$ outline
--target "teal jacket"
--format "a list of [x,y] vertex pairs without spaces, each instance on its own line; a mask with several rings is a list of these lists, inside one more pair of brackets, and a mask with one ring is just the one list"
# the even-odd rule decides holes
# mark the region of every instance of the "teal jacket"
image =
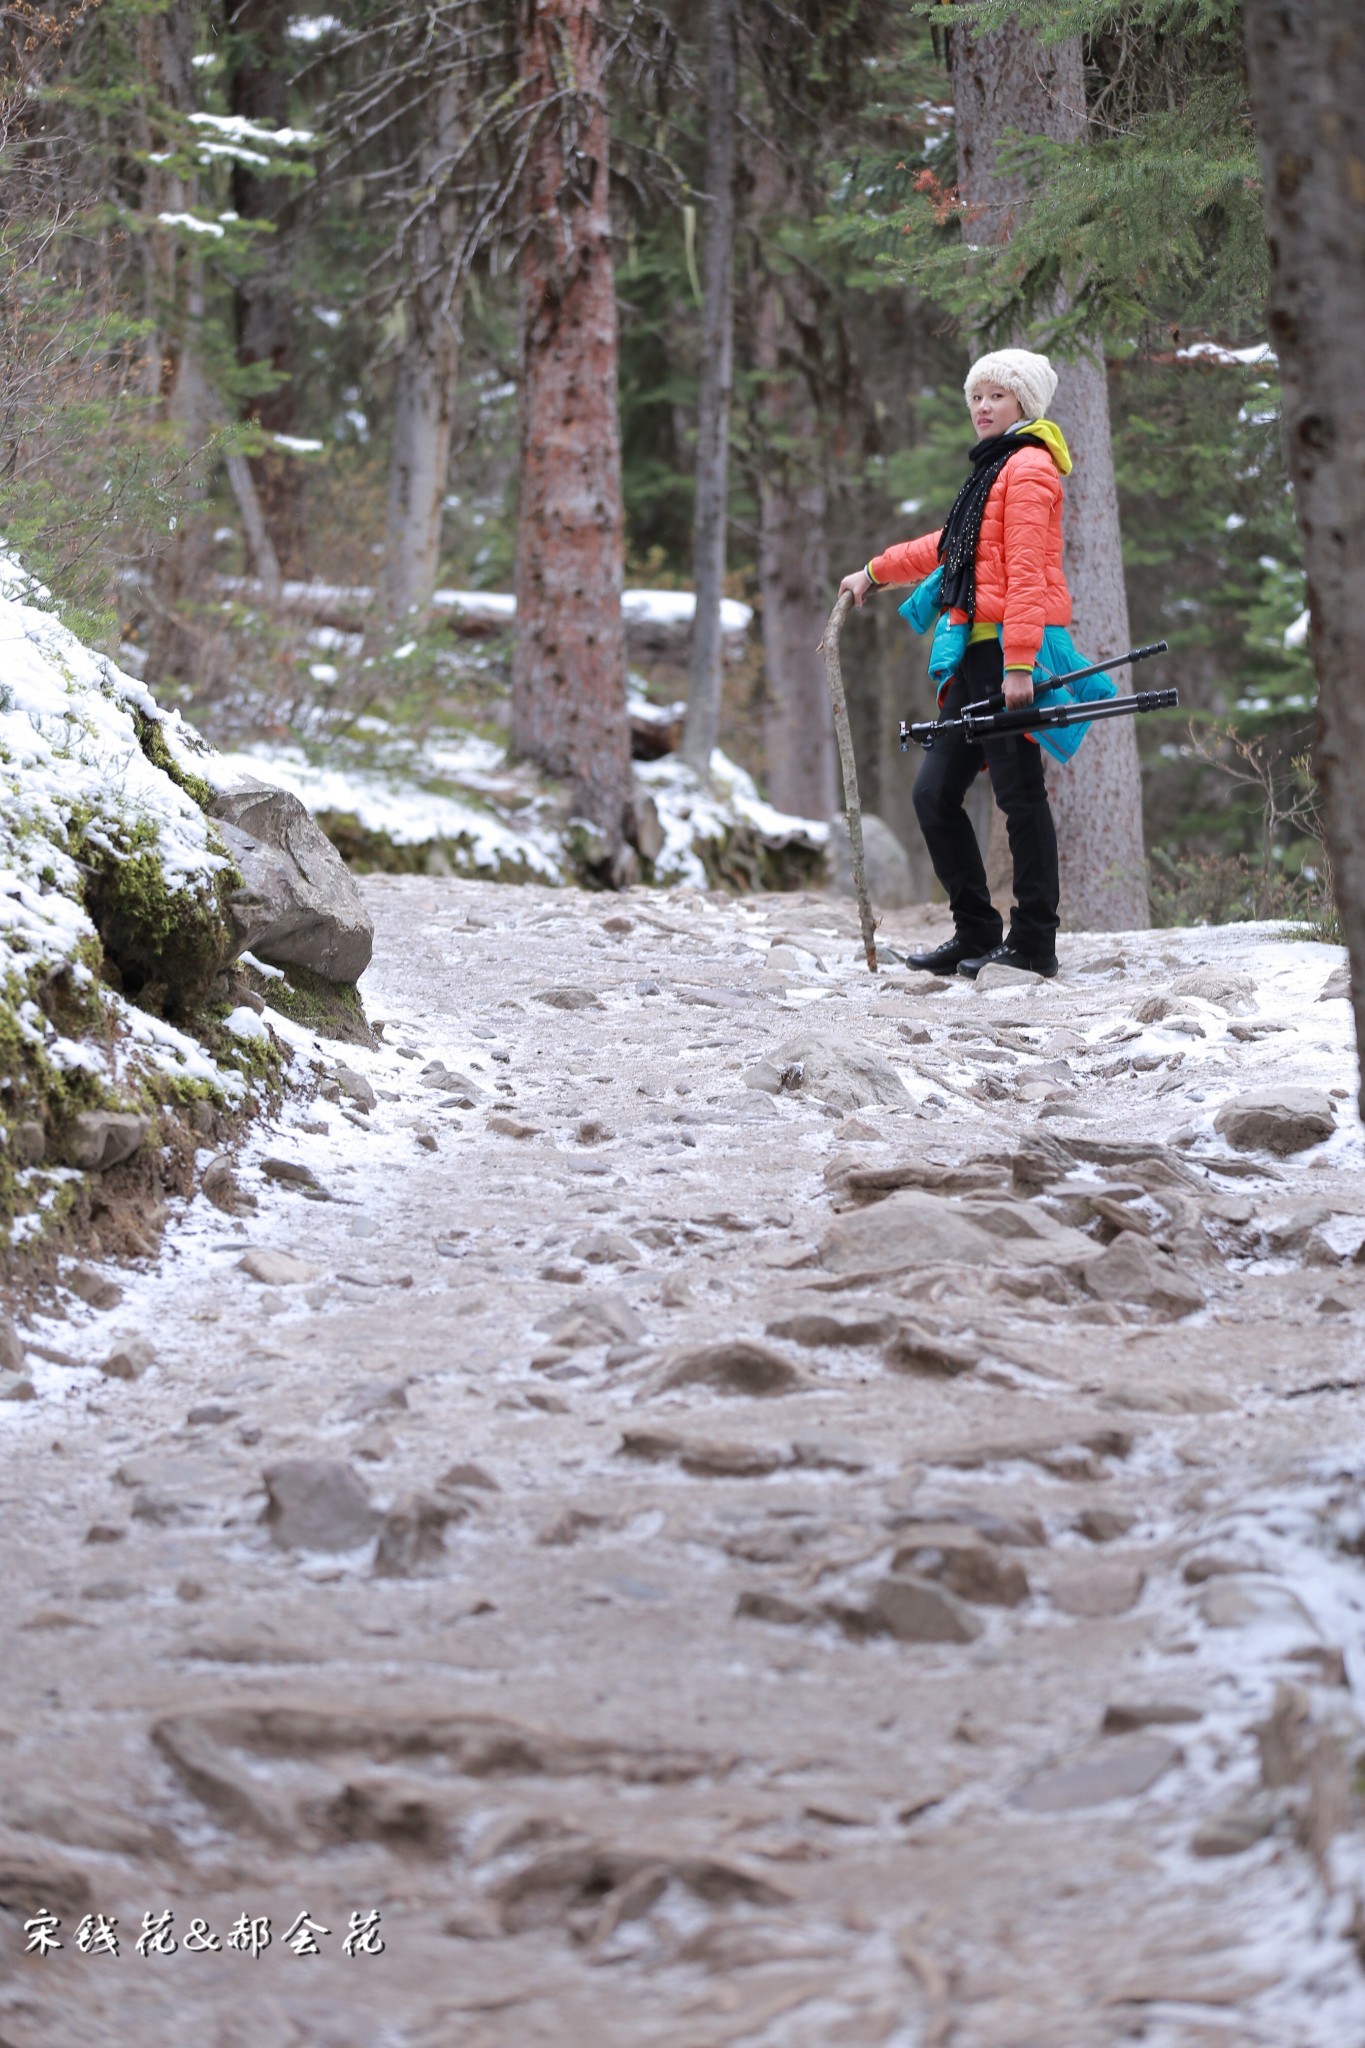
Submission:
[[[946,610],[940,611],[939,600],[942,572],[941,566],[919,583],[897,609],[921,635],[935,625],[928,669],[940,704],[966,653],[969,625],[952,622]],[[1078,652],[1066,627],[1047,626],[1033,673],[1035,700],[1039,705],[1104,701],[1116,695],[1116,686],[1108,676],[1095,675],[1071,688],[1057,688],[1050,679],[1088,665],[1086,657]],[[1091,727],[1086,722],[1051,731],[1026,735],[1060,761],[1071,760]]]

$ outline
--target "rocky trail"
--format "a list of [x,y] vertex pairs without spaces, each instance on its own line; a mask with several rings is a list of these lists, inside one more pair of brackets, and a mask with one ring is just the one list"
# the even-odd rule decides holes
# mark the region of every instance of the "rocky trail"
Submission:
[[[384,1029],[378,1052],[292,1039],[320,1077],[174,1210],[157,1259],[81,1270],[66,1312],[21,1317],[1,1416],[7,1635],[0,1747],[0,2041],[10,2048],[723,2048],[1111,2048],[1349,2048],[1365,2039],[1365,1869],[1359,1803],[1365,1349],[1365,1161],[1339,952],[1257,926],[1062,940],[1062,978],[980,988],[861,966],[852,907],[827,898],[582,893],[379,876],[363,884],[378,936],[365,999]],[[892,949],[942,934],[941,911],[888,917]]]

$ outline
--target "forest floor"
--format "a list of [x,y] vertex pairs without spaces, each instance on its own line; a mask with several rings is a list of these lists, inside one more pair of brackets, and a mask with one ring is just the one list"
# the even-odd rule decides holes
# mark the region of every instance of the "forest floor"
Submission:
[[[986,991],[860,965],[852,908],[827,898],[581,893],[378,875],[362,884],[378,930],[367,1007],[385,1023],[381,1050],[325,1049],[341,1075],[252,1135],[233,1164],[250,1212],[177,1205],[158,1259],[101,1275],[123,1298],[29,1322],[33,1399],[1,1409],[8,1637],[0,1762],[0,2040],[10,2048],[835,2048],[1255,2048],[1339,2048],[1365,2039],[1365,1867],[1358,1801],[1365,1271],[1365,1168],[1348,1003],[1320,998],[1341,952],[1254,926],[1063,940],[1061,978]],[[1326,1095],[1332,1134],[1291,1156],[1233,1149],[1213,1124],[1229,1097],[1294,1087]],[[943,933],[942,911],[889,916],[892,945]],[[116,1917],[121,1954],[80,1952],[88,1914]],[[1325,1113],[1290,1095],[1265,1131]],[[125,1349],[125,1380],[96,1366],[140,1334],[155,1360]],[[354,1913],[385,1950],[345,1954]]]

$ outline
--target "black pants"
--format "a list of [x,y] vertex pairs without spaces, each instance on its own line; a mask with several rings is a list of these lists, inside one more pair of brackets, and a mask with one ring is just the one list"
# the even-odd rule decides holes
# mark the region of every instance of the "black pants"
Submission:
[[[1042,748],[1034,741],[1017,734],[972,744],[956,734],[943,736],[926,754],[913,789],[914,806],[938,878],[947,894],[959,938],[985,952],[1002,942],[1002,920],[990,900],[983,859],[963,802],[985,760],[996,801],[1005,815],[1013,865],[1014,895],[1010,937],[1019,951],[1032,956],[1053,956],[1058,925],[1059,882],[1056,836],[1045,785]],[[952,716],[965,705],[1001,690],[1004,660],[998,639],[969,646],[963,665],[948,688],[940,715]]]

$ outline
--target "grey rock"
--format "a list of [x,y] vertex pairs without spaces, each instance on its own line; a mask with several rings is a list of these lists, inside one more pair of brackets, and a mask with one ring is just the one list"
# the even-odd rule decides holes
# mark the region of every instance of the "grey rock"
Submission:
[[567,1011],[578,1011],[603,1008],[600,999],[593,991],[579,987],[556,987],[535,992],[533,999],[548,1006]]
[[656,1391],[701,1384],[722,1393],[753,1396],[782,1395],[809,1384],[803,1373],[782,1354],[767,1346],[744,1339],[726,1339],[670,1351],[664,1358],[656,1385]]
[[1333,1102],[1325,1092],[1311,1088],[1288,1086],[1247,1092],[1224,1104],[1214,1119],[1214,1128],[1236,1151],[1267,1150],[1280,1157],[1314,1147],[1332,1134],[1336,1126]]
[[0,1400],[19,1402],[31,1401],[37,1398],[36,1389],[32,1381],[24,1376],[6,1382],[0,1393]]
[[1010,1798],[1010,1805],[1029,1812],[1050,1813],[1082,1810],[1143,1793],[1182,1758],[1177,1746],[1158,1736],[1142,1735],[1107,1742],[1066,1762],[1041,1770]]
[[296,796],[260,783],[249,783],[214,795],[210,806],[244,882],[229,901],[238,952],[249,950],[268,962],[283,966],[297,965],[335,982],[354,984],[369,966],[373,948],[373,927],[355,883],[339,854]]
[[1202,1309],[1205,1298],[1198,1284],[1167,1254],[1141,1235],[1126,1230],[1082,1270],[1084,1286],[1101,1301],[1144,1304],[1165,1318],[1177,1319]]
[[460,1519],[469,1511],[450,1499],[443,1501],[421,1492],[412,1492],[394,1506],[384,1518],[379,1535],[374,1566],[376,1577],[411,1577],[440,1562],[445,1555],[445,1529],[451,1521]]
[[1171,1725],[1197,1722],[1203,1718],[1201,1709],[1183,1703],[1167,1701],[1115,1702],[1106,1707],[1101,1726],[1101,1734],[1118,1735],[1135,1732],[1152,1725]]
[[496,1479],[477,1463],[466,1461],[460,1461],[450,1466],[441,1476],[437,1483],[441,1489],[473,1488],[494,1492],[502,1491]]
[[1343,965],[1333,970],[1319,994],[1317,1001],[1351,1000],[1350,978],[1348,966]]
[[88,1109],[77,1114],[62,1135],[62,1150],[66,1164],[84,1171],[105,1171],[129,1159],[142,1145],[151,1126],[147,1117],[130,1113]]
[[1093,1543],[1105,1543],[1119,1539],[1130,1531],[1137,1518],[1132,1512],[1091,1507],[1081,1510],[1071,1525],[1077,1532]]
[[669,1430],[635,1429],[623,1431],[620,1454],[660,1462],[675,1462],[694,1476],[727,1477],[760,1477],[772,1473],[788,1463],[787,1453],[775,1446],[707,1438],[690,1438]]
[[265,1469],[263,1477],[269,1501],[262,1517],[276,1543],[284,1548],[335,1553],[352,1550],[372,1537],[379,1518],[361,1482],[349,1466],[337,1460],[301,1458],[285,1460]]
[[832,1272],[891,1271],[914,1266],[948,1264],[966,1272],[990,1265],[1076,1264],[1098,1255],[1094,1241],[1027,1204],[984,1198],[956,1202],[918,1189],[900,1189],[875,1205],[840,1215],[822,1240],[819,1251],[820,1263]]
[[258,1208],[257,1198],[241,1186],[233,1170],[232,1163],[227,1154],[218,1154],[207,1163],[201,1178],[201,1191],[207,1200],[225,1213],[232,1215],[252,1213]]
[[909,1576],[890,1576],[875,1586],[865,1609],[841,1609],[833,1602],[829,1611],[850,1633],[887,1634],[904,1643],[968,1643],[979,1638],[983,1625],[959,1598],[931,1580]]
[[1099,1618],[1124,1614],[1136,1605],[1145,1584],[1145,1572],[1133,1566],[1085,1563],[1061,1568],[1054,1576],[1047,1587],[1053,1603],[1061,1612],[1080,1617]]
[[736,1619],[748,1618],[785,1626],[798,1626],[820,1621],[821,1615],[817,1610],[770,1591],[759,1589],[747,1589],[738,1596],[735,1609]]
[[1220,1576],[1209,1580],[1199,1595],[1199,1611],[1207,1625],[1214,1628],[1232,1628],[1267,1623],[1298,1628],[1311,1635],[1315,1629],[1308,1612],[1291,1588],[1276,1581],[1245,1576]]
[[20,1167],[42,1164],[46,1153],[46,1132],[42,1122],[32,1119],[18,1121],[10,1130],[10,1149],[12,1157]]
[[535,1327],[565,1349],[573,1349],[601,1343],[638,1342],[646,1335],[645,1324],[631,1305],[619,1294],[595,1291],[577,1297],[561,1310],[552,1312],[538,1320]]
[[88,1267],[78,1266],[65,1276],[65,1284],[73,1294],[93,1308],[102,1311],[116,1306],[122,1299],[122,1289],[116,1282]]
[[[882,909],[904,908],[918,901],[908,853],[890,827],[876,814],[864,812],[861,819],[867,887],[875,904]],[[846,820],[841,813],[830,820],[829,857],[832,888],[840,895],[852,898],[855,894],[850,840]]]
[[795,1463],[803,1467],[854,1473],[868,1470],[875,1462],[875,1453],[866,1445],[842,1436],[832,1434],[794,1440],[791,1448]]
[[279,1184],[315,1188],[319,1185],[311,1169],[300,1162],[273,1157],[269,1157],[261,1162],[261,1171],[264,1177]]
[[977,1346],[938,1336],[909,1321],[901,1323],[882,1354],[885,1364],[894,1371],[916,1372],[942,1377],[953,1377],[972,1370],[980,1360]]
[[289,1254],[262,1248],[249,1250],[237,1263],[237,1268],[262,1285],[273,1287],[303,1284],[318,1279],[318,1269]]
[[19,1372],[24,1368],[25,1352],[12,1319],[0,1310],[0,1370]]
[[571,1256],[591,1265],[616,1264],[639,1264],[642,1255],[637,1245],[624,1233],[619,1231],[602,1230],[591,1232],[575,1241],[571,1248]]
[[100,1364],[100,1372],[104,1377],[128,1380],[139,1379],[156,1360],[156,1354],[152,1344],[144,1337],[134,1335],[119,1340]]
[[1256,1007],[1256,983],[1252,977],[1215,968],[1206,968],[1193,971],[1178,978],[1170,985],[1173,996],[1195,997],[1237,1014],[1246,1014]]
[[[909,1107],[909,1097],[897,1071],[875,1047],[843,1044],[814,1034],[802,1033],[783,1042],[765,1063],[776,1071],[780,1090],[817,1098],[831,1109],[843,1113],[878,1103],[903,1109]],[[750,1080],[747,1084],[766,1088],[764,1080]]]
[[373,1088],[365,1077],[349,1067],[342,1065],[333,1069],[333,1076],[342,1094],[359,1108],[367,1112],[376,1106],[377,1097]]
[[1026,969],[1013,967],[997,962],[991,962],[979,970],[974,980],[974,986],[978,992],[988,992],[994,989],[1005,988],[1021,989],[1030,985],[1042,985],[1046,979],[1043,975]]
[[909,1541],[900,1546],[892,1560],[892,1572],[936,1581],[958,1598],[977,1604],[1017,1606],[1029,1597],[1030,1587],[1026,1572],[1016,1559],[1000,1556],[997,1551],[959,1524],[926,1525],[915,1530]]
[[771,1321],[765,1328],[768,1335],[810,1347],[858,1347],[875,1345],[885,1340],[896,1328],[895,1318],[889,1314],[841,1316],[822,1311],[804,1311]]
[[1273,1832],[1278,1816],[1277,1803],[1263,1795],[1256,1795],[1244,1802],[1201,1823],[1191,1839],[1190,1847],[1195,1855],[1207,1858],[1232,1856],[1245,1853]]

